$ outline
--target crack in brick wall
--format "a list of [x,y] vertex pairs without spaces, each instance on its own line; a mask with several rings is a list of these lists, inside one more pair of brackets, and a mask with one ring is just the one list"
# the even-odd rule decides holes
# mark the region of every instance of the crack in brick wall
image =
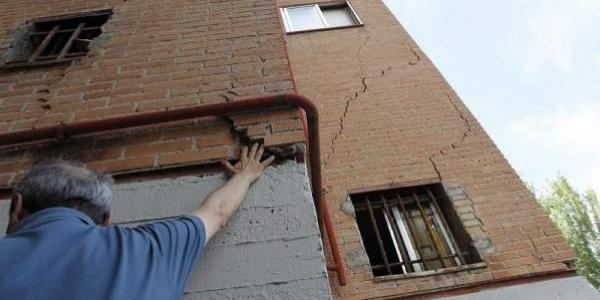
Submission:
[[458,107],[458,106],[452,99],[448,92],[444,92],[445,95],[448,102],[452,107],[464,124],[465,129],[457,140],[442,148],[437,151],[433,154],[428,157],[428,160],[431,164],[438,178],[438,179],[442,180],[442,175],[439,169],[435,160],[436,157],[445,155],[449,151],[455,149],[459,144],[463,143],[472,131],[472,127],[469,121]]
[[417,51],[416,52],[415,48],[410,46],[406,43],[403,44],[412,52],[416,59],[417,60],[409,62],[409,65],[415,65],[422,60],[421,59],[421,58]]
[[[357,101],[360,96],[367,93],[368,87],[366,82],[368,79],[372,79],[384,76],[386,71],[392,70],[392,67],[388,66],[386,68],[381,70],[379,75],[371,76],[364,76],[359,79],[363,88],[346,99],[344,108],[339,120],[338,126],[338,130],[332,138],[330,144],[328,153],[324,161],[324,167],[327,167],[328,162],[335,153],[335,146],[338,138],[343,134],[344,128],[344,123],[353,103]],[[371,36],[367,36],[364,41],[359,47],[355,56],[358,62],[359,74],[365,74],[364,65],[361,53],[368,43]],[[407,62],[408,65],[413,66],[421,61],[421,57],[416,50],[404,41],[402,44],[415,56],[415,60]],[[428,157],[434,167],[435,170],[439,178],[439,172],[432,157]],[[457,107],[455,107],[456,111],[458,112],[462,119],[468,122],[461,114]]]

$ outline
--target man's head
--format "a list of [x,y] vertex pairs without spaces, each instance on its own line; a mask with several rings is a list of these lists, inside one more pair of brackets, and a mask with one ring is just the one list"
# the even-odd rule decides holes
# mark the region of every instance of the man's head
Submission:
[[64,207],[76,209],[86,214],[97,224],[106,225],[110,223],[110,206],[112,199],[112,186],[113,180],[110,176],[87,169],[84,165],[66,161],[57,160],[36,164],[32,169],[26,173],[19,183],[14,188],[11,203],[9,226],[7,232],[12,231],[17,223],[29,215],[44,209],[54,207]]

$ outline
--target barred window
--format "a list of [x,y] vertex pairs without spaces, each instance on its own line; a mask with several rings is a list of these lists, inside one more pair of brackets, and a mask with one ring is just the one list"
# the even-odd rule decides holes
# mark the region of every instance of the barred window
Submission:
[[369,257],[374,276],[382,276],[400,274],[417,273],[455,267],[482,261],[472,248],[470,240],[440,184],[419,186],[362,193],[350,195],[355,208],[357,221],[366,251]]
[[105,24],[112,14],[110,10],[99,11],[82,13],[36,19],[28,22],[27,30],[13,43],[12,48],[13,48],[5,67],[11,67],[26,66],[50,64],[64,62],[71,60],[76,57],[86,55],[89,49],[90,42],[102,33],[101,26]]

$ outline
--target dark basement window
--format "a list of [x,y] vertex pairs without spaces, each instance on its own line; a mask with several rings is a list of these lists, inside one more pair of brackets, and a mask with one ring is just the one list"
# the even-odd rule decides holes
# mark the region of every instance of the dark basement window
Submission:
[[429,271],[434,271],[482,262],[471,244],[471,240],[461,223],[453,207],[440,184],[425,185],[354,194],[349,195],[355,208],[358,225],[366,251],[368,255],[374,277],[402,274],[416,274]]
[[77,57],[86,55],[89,50],[89,46],[91,41],[102,33],[101,27],[106,23],[112,14],[112,10],[97,11],[36,19],[29,21],[27,27],[18,39],[11,47],[9,57],[5,67],[33,66],[57,63],[69,61]]

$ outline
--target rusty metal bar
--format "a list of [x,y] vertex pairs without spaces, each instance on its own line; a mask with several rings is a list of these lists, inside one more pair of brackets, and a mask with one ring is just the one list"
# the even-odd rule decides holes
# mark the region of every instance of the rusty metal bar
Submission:
[[[99,30],[102,28],[99,26],[95,26],[93,27],[88,27],[82,28],[81,32],[86,31],[95,30]],[[30,34],[30,36],[39,35],[45,35],[51,32],[49,31],[38,31]],[[72,32],[76,30],[76,28],[74,29],[60,29],[55,32],[57,33],[67,33]]]
[[[430,189],[427,189],[427,193],[430,199],[430,200],[433,204],[438,212],[439,217],[441,220],[443,224],[442,224],[446,229],[446,230],[450,231],[450,226],[449,228],[448,223],[445,217],[442,213],[442,211],[438,203],[437,204],[437,200],[433,194]],[[460,261],[462,265],[466,264],[466,261],[461,252],[461,250],[452,233],[450,232],[449,231],[448,236],[450,240],[449,242],[453,244],[455,251],[458,256]]]
[[[439,257],[441,257],[444,251],[442,248],[441,242],[436,232],[434,232],[434,226],[426,213],[421,205],[420,200],[416,192],[412,191],[412,195],[420,213],[425,223],[425,226],[430,237],[437,251]],[[445,268],[451,266],[447,261],[440,258],[440,261]]]
[[57,59],[59,60],[63,59],[71,47],[74,40],[74,39],[78,37],[85,25],[85,23],[83,22],[79,24],[75,30],[71,35],[60,52]]
[[[413,238],[413,240],[416,245],[416,252],[422,260],[423,256],[421,252],[421,247],[420,242],[416,234],[416,226],[413,222],[412,217],[407,211],[400,195],[396,193],[397,194],[395,194],[398,200],[401,209],[409,227],[410,234]],[[422,266],[426,269],[425,265]]]
[[367,202],[368,211],[371,221],[372,226],[377,239],[378,246],[384,262],[385,267],[386,265],[386,270],[388,274],[392,274],[392,272],[386,253],[377,224],[370,202],[369,198],[365,196],[366,204]]
[[29,58],[28,62],[31,63],[35,61],[36,59],[43,51],[50,42],[55,35],[55,34],[59,27],[59,25],[55,25],[52,29],[40,44],[35,50],[31,57]]
[[[391,226],[393,233],[395,237],[398,242],[397,243],[399,247],[399,253],[405,265],[408,269],[407,272],[411,272],[414,271],[412,265],[408,263],[410,260],[405,250],[406,245],[404,243],[400,233],[397,227],[396,222],[392,222]],[[391,221],[395,220],[394,219],[388,205],[385,197],[381,194],[381,198],[383,205],[384,210],[382,211],[388,216],[386,217]]]

